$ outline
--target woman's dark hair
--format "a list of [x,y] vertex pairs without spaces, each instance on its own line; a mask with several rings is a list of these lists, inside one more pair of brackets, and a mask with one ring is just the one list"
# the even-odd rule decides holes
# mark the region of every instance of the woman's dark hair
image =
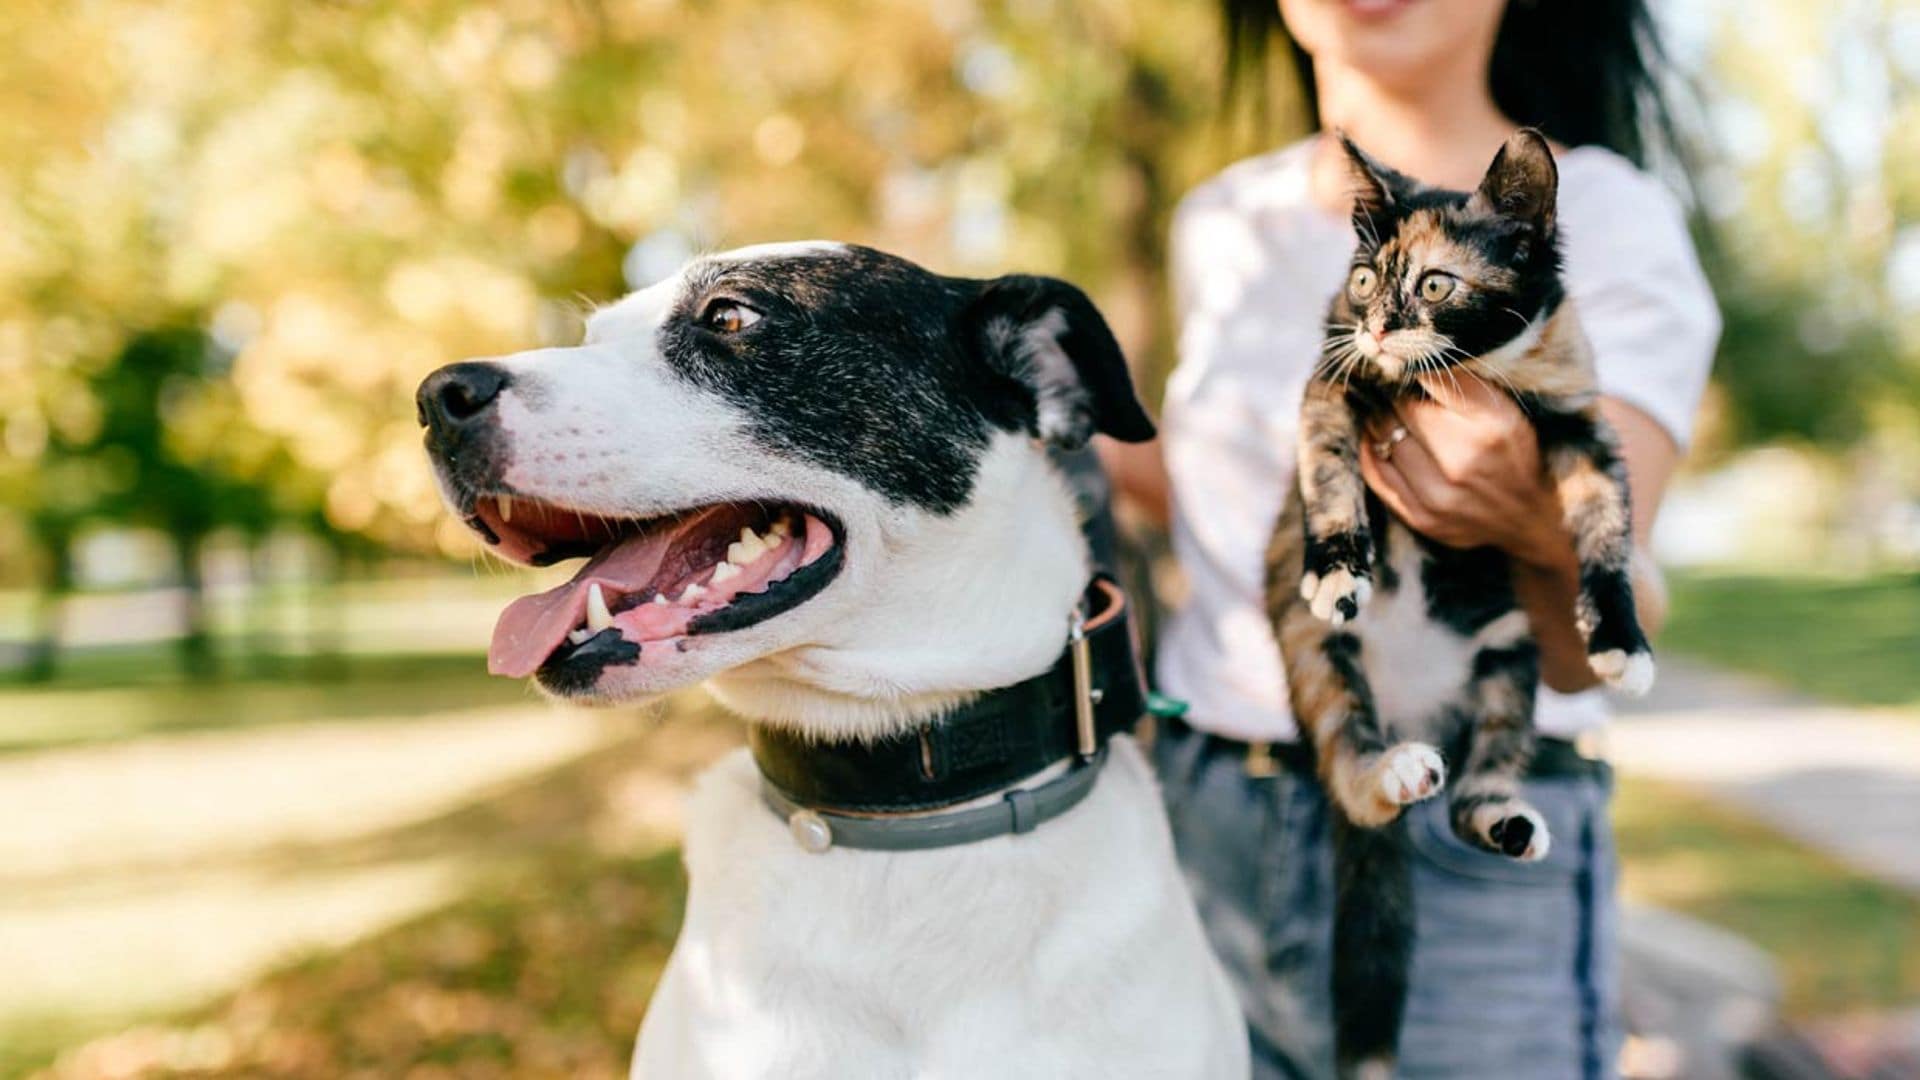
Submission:
[[[1645,167],[1649,150],[1657,145],[1678,152],[1671,114],[1654,72],[1663,66],[1664,55],[1645,0],[1510,0],[1501,19],[1490,62],[1491,92],[1496,105],[1518,124],[1535,127],[1563,145],[1601,145]],[[1310,126],[1318,127],[1312,58],[1286,32],[1276,0],[1221,0],[1226,40],[1226,69],[1229,94],[1245,90],[1249,79],[1258,80],[1256,91],[1265,87],[1265,63],[1273,40],[1286,42]]]

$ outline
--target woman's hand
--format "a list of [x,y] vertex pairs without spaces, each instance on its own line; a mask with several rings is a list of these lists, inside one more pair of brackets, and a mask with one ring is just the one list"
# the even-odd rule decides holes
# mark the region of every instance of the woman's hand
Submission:
[[1566,567],[1573,561],[1572,545],[1563,526],[1560,502],[1543,470],[1535,432],[1512,397],[1471,377],[1426,376],[1422,383],[1433,400],[1406,401],[1397,407],[1397,414],[1367,431],[1360,462],[1365,480],[1391,510],[1416,531],[1453,548],[1496,546],[1521,562],[1541,567]]

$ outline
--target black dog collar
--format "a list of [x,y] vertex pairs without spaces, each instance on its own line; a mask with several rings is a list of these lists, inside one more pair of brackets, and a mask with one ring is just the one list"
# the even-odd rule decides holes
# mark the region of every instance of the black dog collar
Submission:
[[875,741],[817,742],[783,729],[751,726],[748,740],[772,807],[792,820],[796,836],[806,845],[805,826],[823,825],[842,846],[901,848],[939,846],[936,842],[860,843],[861,834],[879,831],[853,827],[854,821],[898,821],[900,815],[920,815],[1008,789],[1068,759],[1076,759],[1066,774],[987,810],[989,816],[973,827],[921,830],[948,836],[947,844],[1026,829],[1069,808],[1087,793],[1109,737],[1132,729],[1148,708],[1128,625],[1125,594],[1110,578],[1099,576],[1088,587],[1070,633],[1068,647],[1048,672],[992,692],[911,732]]

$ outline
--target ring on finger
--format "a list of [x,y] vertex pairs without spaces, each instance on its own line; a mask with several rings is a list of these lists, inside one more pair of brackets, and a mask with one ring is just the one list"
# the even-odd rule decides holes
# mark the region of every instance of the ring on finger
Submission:
[[1408,436],[1408,430],[1403,425],[1396,425],[1385,438],[1376,443],[1374,449],[1378,458],[1383,461],[1390,461],[1396,446]]

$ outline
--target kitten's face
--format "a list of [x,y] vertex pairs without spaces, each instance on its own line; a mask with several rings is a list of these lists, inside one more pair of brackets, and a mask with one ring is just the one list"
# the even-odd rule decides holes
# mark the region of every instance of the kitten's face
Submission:
[[1472,194],[1425,187],[1376,163],[1346,142],[1361,187],[1355,196],[1354,225],[1360,240],[1346,280],[1331,306],[1324,362],[1336,372],[1353,372],[1396,383],[1483,357],[1530,335],[1561,297],[1553,217],[1556,177],[1550,151],[1539,135],[1526,130],[1513,137],[1498,155],[1479,189]]

